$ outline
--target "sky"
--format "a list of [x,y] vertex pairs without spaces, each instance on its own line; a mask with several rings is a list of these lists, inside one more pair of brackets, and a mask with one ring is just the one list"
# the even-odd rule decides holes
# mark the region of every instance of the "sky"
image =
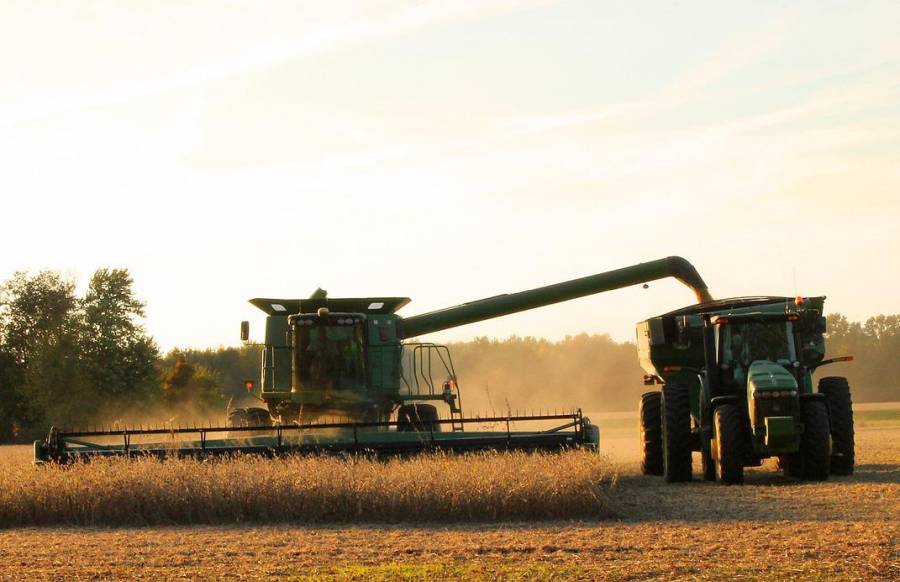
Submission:
[[[695,265],[716,297],[768,294],[828,295],[827,308],[857,320],[900,309],[900,2],[696,2],[516,1],[229,2],[215,1],[58,2],[13,0],[0,4],[0,249],[0,281],[21,270],[55,269],[83,285],[98,267],[126,267],[147,307],[146,327],[163,348],[239,345],[238,323],[248,318],[255,339],[262,335],[262,314],[246,302],[251,297],[305,297],[321,286],[334,297],[396,295],[414,299],[400,314],[411,315],[483,297],[526,289],[672,255],[683,255]],[[691,303],[694,295],[675,281],[661,281],[433,334],[434,342],[515,335],[556,339],[586,331],[632,340],[636,321]]]

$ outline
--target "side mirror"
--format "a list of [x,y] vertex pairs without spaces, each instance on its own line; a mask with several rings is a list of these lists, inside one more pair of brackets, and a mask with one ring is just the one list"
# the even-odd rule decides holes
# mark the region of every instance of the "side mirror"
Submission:
[[249,321],[242,321],[240,331],[240,338],[243,343],[249,341],[249,337],[250,333],[249,328]]

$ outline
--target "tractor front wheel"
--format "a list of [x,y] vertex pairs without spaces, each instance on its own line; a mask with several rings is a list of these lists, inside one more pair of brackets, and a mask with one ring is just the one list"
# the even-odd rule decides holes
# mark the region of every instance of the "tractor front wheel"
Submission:
[[846,377],[826,377],[819,380],[818,391],[827,398],[830,420],[830,431],[832,442],[832,450],[830,460],[830,473],[837,475],[853,475],[855,463],[855,452],[854,423],[850,387]]
[[661,400],[663,474],[665,481],[670,482],[690,481],[692,476],[692,449],[691,417],[688,387],[676,384],[667,384],[663,386]]
[[830,433],[828,411],[826,401],[818,399],[801,399],[801,414],[804,425],[804,431],[801,436],[800,447],[798,455],[801,479],[813,481],[823,481],[828,479],[830,460]]
[[717,457],[715,464],[716,477],[722,484],[742,484],[744,480],[744,453],[746,442],[745,423],[741,409],[733,404],[723,404],[716,408],[714,416],[716,431]]
[[661,395],[659,391],[645,393],[641,397],[639,407],[641,458],[641,470],[643,475],[663,475],[661,401]]

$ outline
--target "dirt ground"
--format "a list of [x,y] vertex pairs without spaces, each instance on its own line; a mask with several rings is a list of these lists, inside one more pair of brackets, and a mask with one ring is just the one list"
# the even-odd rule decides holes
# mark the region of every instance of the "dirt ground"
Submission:
[[822,483],[802,483],[784,478],[768,465],[750,471],[744,487],[725,487],[703,482],[673,485],[638,475],[636,434],[628,422],[610,421],[602,447],[620,469],[611,500],[618,516],[613,520],[440,527],[367,526],[251,526],[124,529],[24,529],[0,531],[0,579],[313,579],[324,578],[349,579],[609,579],[613,580],[678,579],[755,579],[900,580],[900,425],[884,423],[858,427],[858,464],[856,474]]

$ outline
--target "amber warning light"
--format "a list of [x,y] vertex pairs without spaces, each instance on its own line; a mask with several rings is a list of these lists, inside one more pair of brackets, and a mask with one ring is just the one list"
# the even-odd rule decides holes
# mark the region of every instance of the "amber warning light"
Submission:
[[251,392],[254,390],[255,384],[253,380],[246,380],[244,381],[244,385],[245,389],[249,392]]

